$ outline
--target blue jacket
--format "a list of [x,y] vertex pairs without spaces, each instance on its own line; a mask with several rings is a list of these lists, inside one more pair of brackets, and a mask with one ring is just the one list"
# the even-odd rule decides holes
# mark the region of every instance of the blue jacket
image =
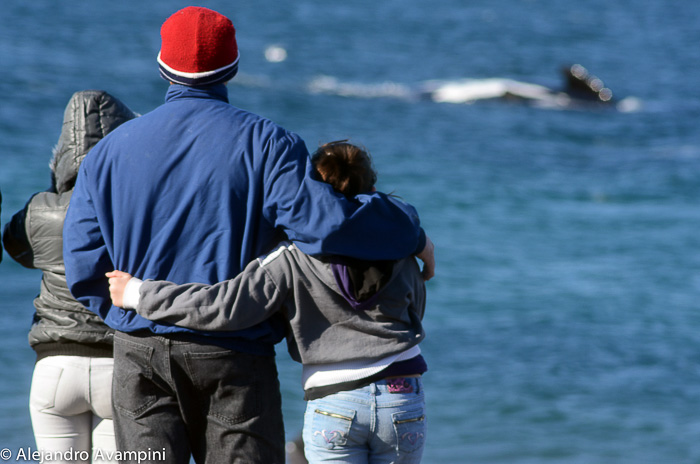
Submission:
[[[96,145],[82,163],[64,225],[64,258],[68,284],[73,295],[87,308],[99,314],[111,328],[128,333],[145,329],[158,334],[194,331],[166,324],[155,323],[111,305],[105,273],[116,268],[142,279],[166,280],[177,283],[216,283],[238,275],[250,261],[276,244],[286,233],[306,254],[341,254],[363,259],[398,259],[420,251],[426,242],[415,209],[379,193],[348,199],[334,192],[328,184],[315,180],[307,149],[300,138],[266,119],[229,105],[225,85],[204,88],[170,85],[164,105],[119,127]],[[283,338],[283,325],[270,320],[240,332],[200,334],[226,340],[225,345],[242,351],[271,353],[272,345]]]

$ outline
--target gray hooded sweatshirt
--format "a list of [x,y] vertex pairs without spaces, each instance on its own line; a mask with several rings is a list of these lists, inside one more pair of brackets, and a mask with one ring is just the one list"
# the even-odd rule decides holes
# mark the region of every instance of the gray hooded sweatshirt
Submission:
[[[332,383],[343,383],[375,374],[395,361],[403,361],[420,353],[416,346],[426,337],[421,324],[426,302],[425,284],[416,260],[412,257],[378,266],[363,266],[358,274],[358,266],[314,258],[303,253],[293,244],[284,242],[273,252],[252,262],[236,278],[213,285],[193,284],[178,285],[169,282],[147,280],[140,284],[137,312],[146,318],[199,330],[237,330],[254,325],[269,317],[282,317],[288,321],[288,349],[292,358],[304,365],[304,389],[331,384],[322,379],[316,385],[309,381],[320,374],[331,373]],[[351,376],[344,378],[337,374],[349,372]]]
[[70,355],[104,357],[111,356],[113,331],[104,324],[100,317],[86,309],[74,299],[67,287],[62,252],[63,223],[81,162],[92,147],[108,133],[124,122],[137,116],[126,105],[104,91],[88,90],[75,93],[71,98],[65,110],[62,130],[50,164],[52,179],[51,189],[33,195],[23,209],[14,215],[10,222],[6,224],[2,238],[5,249],[12,258],[27,268],[41,269],[43,273],[40,292],[34,301],[36,311],[29,335],[29,343],[37,353],[38,359],[54,355]]

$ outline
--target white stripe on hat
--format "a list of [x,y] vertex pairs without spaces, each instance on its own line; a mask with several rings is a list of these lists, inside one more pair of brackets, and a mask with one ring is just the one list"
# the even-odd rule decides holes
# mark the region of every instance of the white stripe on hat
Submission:
[[235,60],[230,64],[220,68],[214,70],[192,73],[184,72],[176,70],[168,66],[161,58],[161,54],[159,51],[157,59],[158,63],[166,70],[171,73],[175,75],[190,79],[198,79],[216,74],[233,67],[237,65],[240,56],[237,56]]

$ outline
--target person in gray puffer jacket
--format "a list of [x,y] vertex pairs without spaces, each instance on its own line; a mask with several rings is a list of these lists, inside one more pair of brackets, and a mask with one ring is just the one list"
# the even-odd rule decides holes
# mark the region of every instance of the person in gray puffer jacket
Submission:
[[67,286],[62,251],[64,220],[81,162],[92,147],[108,133],[136,115],[122,102],[106,92],[98,90],[86,90],[74,93],[65,110],[62,131],[50,162],[52,185],[48,190],[34,194],[23,209],[15,214],[5,227],[2,239],[6,252],[22,266],[43,270],[40,292],[33,302],[36,310],[29,334],[29,343],[37,355],[30,395],[30,409],[37,446],[40,450],[67,450],[91,452],[92,448],[106,451],[115,449],[111,409],[112,350],[113,332],[98,315],[89,311],[73,298]]

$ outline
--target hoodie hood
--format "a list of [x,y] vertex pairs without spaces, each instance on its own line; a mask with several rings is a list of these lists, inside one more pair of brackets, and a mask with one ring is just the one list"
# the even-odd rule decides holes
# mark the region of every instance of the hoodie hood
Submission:
[[65,110],[62,131],[54,151],[50,166],[57,193],[64,193],[71,190],[75,183],[80,165],[86,155],[103,137],[123,123],[138,116],[122,102],[105,91],[97,90],[87,90],[77,92],[72,96]]
[[331,258],[330,266],[336,283],[342,296],[350,305],[354,309],[360,311],[373,307],[381,291],[391,279],[393,273],[394,261],[385,261],[367,262],[346,257],[335,256]]

